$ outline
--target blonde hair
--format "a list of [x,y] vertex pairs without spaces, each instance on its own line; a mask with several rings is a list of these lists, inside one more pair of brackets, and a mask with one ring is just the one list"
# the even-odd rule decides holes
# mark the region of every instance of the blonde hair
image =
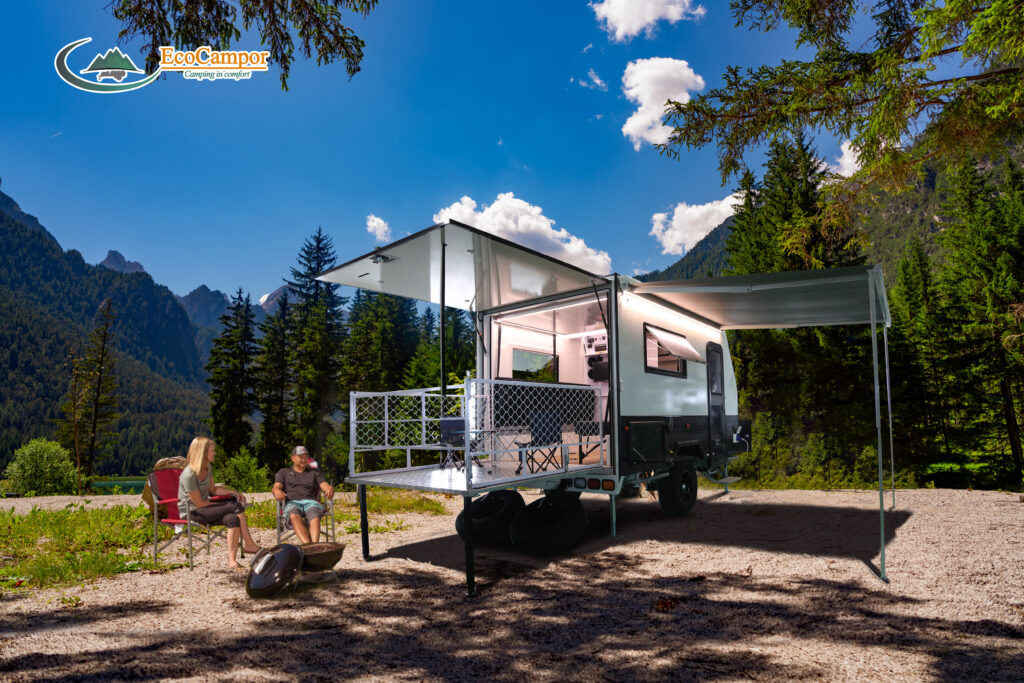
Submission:
[[201,471],[206,461],[206,454],[209,446],[215,445],[214,441],[208,437],[202,436],[194,438],[190,445],[187,457],[188,467],[194,471],[197,477],[201,475]]

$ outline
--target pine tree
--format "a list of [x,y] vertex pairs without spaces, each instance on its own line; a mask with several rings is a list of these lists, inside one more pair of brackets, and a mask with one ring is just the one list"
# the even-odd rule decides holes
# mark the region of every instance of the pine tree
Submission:
[[211,387],[210,396],[210,421],[213,438],[229,456],[236,454],[242,447],[250,448],[252,431],[251,417],[255,408],[253,360],[255,352],[254,317],[250,296],[240,288],[232,298],[229,308],[220,319],[222,332],[214,341],[206,368],[210,375],[208,381]]
[[291,268],[292,281],[286,282],[298,297],[291,316],[296,342],[291,346],[290,362],[293,381],[292,406],[294,418],[293,439],[306,446],[314,457],[320,454],[328,436],[333,430],[329,417],[340,407],[343,389],[340,383],[342,375],[342,349],[346,334],[342,309],[346,300],[337,293],[338,285],[317,280],[317,276],[332,267],[336,261],[332,240],[319,227],[315,234],[305,242],[298,257],[299,268]]
[[272,468],[285,461],[285,456],[290,450],[289,444],[292,437],[291,405],[293,384],[292,369],[289,363],[294,330],[290,327],[291,310],[287,290],[282,297],[276,310],[259,326],[262,336],[258,341],[254,367],[254,384],[256,404],[262,418],[257,454],[260,464]]
[[[946,319],[952,322],[950,355],[959,389],[963,392],[969,421],[982,428],[996,419],[1002,423],[1001,435],[992,435],[997,445],[1004,439],[1009,444],[1011,457],[1007,467],[1011,486],[1019,487],[1024,481],[1024,472],[1017,402],[1024,359],[1008,340],[1020,333],[1022,327],[1012,311],[1024,298],[1024,181],[1018,168],[1009,161],[1001,187],[997,188],[971,163],[964,164],[957,171],[946,209],[952,220],[939,239],[946,250],[944,266],[940,274],[940,286],[944,293]],[[996,445],[985,449],[993,453],[999,450]]]
[[114,350],[114,327],[115,315],[110,298],[100,305],[93,331],[88,340],[82,367],[86,375],[81,382],[85,392],[84,439],[81,461],[84,471],[84,478],[87,486],[91,480],[95,464],[109,454],[118,437],[115,427],[118,417],[117,378],[112,369],[115,363]]
[[436,317],[431,308],[426,308],[420,319],[418,333],[418,339],[416,349],[406,368],[403,380],[403,387],[410,389],[437,386],[439,382],[439,353]]
[[[851,465],[873,425],[860,397],[870,392],[865,354],[868,347],[862,329],[826,328],[810,330],[753,330],[734,333],[732,345],[742,409],[753,414],[768,413],[794,433],[835,435],[835,442],[830,441],[825,467],[831,464],[832,452],[838,452]],[[859,242],[852,231],[825,225],[821,213],[822,188],[826,175],[814,149],[800,133],[772,141],[760,184],[749,171],[743,176],[739,190],[742,197],[727,244],[730,275],[837,267],[863,263]]]
[[419,332],[420,321],[414,300],[363,290],[358,290],[350,314],[349,338],[345,348],[346,368],[346,381],[352,389],[367,391],[384,391],[393,390],[403,386],[407,367],[416,351]]
[[85,413],[88,396],[87,375],[84,365],[85,360],[81,350],[72,348],[68,354],[68,365],[70,376],[68,394],[60,409],[64,417],[57,420],[57,434],[59,442],[66,448],[74,458],[77,476],[77,491],[80,496],[82,492],[82,476],[83,439],[85,432]]

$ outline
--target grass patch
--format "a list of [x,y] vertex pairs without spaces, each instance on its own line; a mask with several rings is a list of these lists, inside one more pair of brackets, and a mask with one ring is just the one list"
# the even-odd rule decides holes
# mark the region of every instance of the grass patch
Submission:
[[147,506],[121,506],[87,511],[83,505],[70,505],[63,510],[49,511],[34,509],[26,515],[18,515],[11,511],[0,511],[0,586],[45,588],[70,584],[152,567],[152,562],[144,548],[152,541],[151,517]]
[[[440,515],[447,514],[443,504],[434,498],[423,495],[417,492],[398,489],[382,489],[370,486],[367,490],[367,508],[369,513],[376,514],[390,514],[406,512]],[[343,507],[358,509],[358,502],[354,502]]]

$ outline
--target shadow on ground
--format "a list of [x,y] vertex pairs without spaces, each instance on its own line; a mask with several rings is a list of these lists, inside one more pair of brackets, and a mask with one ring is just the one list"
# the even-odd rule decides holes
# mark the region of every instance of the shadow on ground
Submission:
[[[35,653],[6,658],[0,664],[0,676],[46,681],[198,677],[330,680],[359,676],[401,678],[518,680],[557,676],[576,679],[647,680],[803,679],[845,675],[840,666],[848,652],[877,663],[876,677],[887,678],[886,657],[921,656],[928,663],[921,676],[939,679],[1019,680],[1024,678],[1023,632],[1006,623],[908,616],[914,601],[879,588],[822,579],[770,584],[755,577],[719,574],[696,577],[639,576],[627,583],[614,577],[616,568],[634,561],[628,553],[612,551],[572,559],[520,579],[511,578],[475,599],[453,599],[459,585],[416,565],[396,572],[374,564],[360,565],[346,573],[345,584],[297,593],[276,601],[233,600],[226,620],[241,627],[200,633],[149,631],[132,634],[130,643],[67,655]],[[799,645],[830,642],[828,654],[807,657]],[[117,618],[95,613],[94,633],[112,628]],[[361,595],[370,585],[386,589],[370,601]]]
[[[578,557],[639,541],[656,541],[671,544],[697,544],[721,547],[738,547],[765,552],[854,559],[861,561],[877,574],[878,570],[874,562],[880,550],[880,523],[878,511],[860,508],[788,504],[749,504],[717,496],[710,500],[702,499],[687,518],[667,518],[661,511],[657,501],[649,497],[620,501],[617,508],[617,537],[610,537],[610,510],[607,498],[583,497],[590,521],[586,536],[569,556]],[[375,558],[395,557],[462,570],[465,566],[463,543],[454,531],[451,535],[397,547],[375,554],[371,537],[371,555]],[[522,556],[507,543],[496,547],[480,547],[476,550],[478,579],[485,587],[512,572],[529,571],[547,566],[551,560]],[[886,543],[891,543],[897,531],[911,516],[910,511],[896,510],[885,513]]]

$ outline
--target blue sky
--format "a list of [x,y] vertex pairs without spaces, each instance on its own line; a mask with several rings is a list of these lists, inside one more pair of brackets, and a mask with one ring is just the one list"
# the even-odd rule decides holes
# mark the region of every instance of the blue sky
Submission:
[[[106,9],[109,0],[84,0],[73,3],[4,3],[0,15],[7,68],[0,72],[0,188],[37,217],[62,243],[96,264],[112,248],[143,264],[156,281],[183,295],[202,283],[228,293],[240,287],[257,297],[278,287],[304,241],[319,225],[333,237],[340,260],[356,257],[380,243],[366,227],[387,225],[392,239],[431,225],[438,214],[461,218],[596,269],[603,264],[625,274],[669,265],[692,243],[703,226],[718,221],[731,189],[721,186],[713,148],[685,153],[679,162],[659,156],[648,140],[658,135],[656,124],[643,125],[643,103],[667,89],[717,87],[728,64],[755,66],[795,55],[791,34],[753,34],[736,27],[725,3],[655,0],[685,17],[644,22],[632,5],[608,3],[604,22],[587,2],[383,2],[368,18],[350,17],[350,24],[367,43],[362,71],[349,81],[342,64],[322,67],[300,58],[294,63],[288,93],[281,90],[275,69],[240,82],[195,82],[173,73],[138,91],[102,96],[73,89],[58,79],[52,62],[57,51],[70,41],[90,35],[94,40],[72,55],[71,68],[83,69],[95,53],[115,45],[119,26]],[[840,140],[818,139],[819,155],[833,163],[840,154]],[[141,66],[141,45],[129,43],[121,48]],[[259,49],[259,38],[246,35],[234,48]]]

